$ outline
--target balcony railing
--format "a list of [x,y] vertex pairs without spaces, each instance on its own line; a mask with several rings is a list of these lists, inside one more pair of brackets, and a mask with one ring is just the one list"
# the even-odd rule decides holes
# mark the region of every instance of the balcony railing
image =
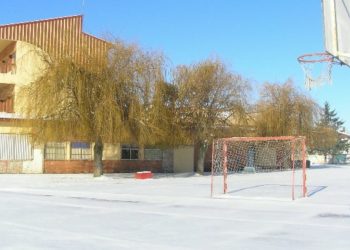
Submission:
[[16,72],[16,65],[15,63],[1,62],[0,63],[0,74],[15,74]]
[[17,79],[16,70],[16,65],[14,64],[5,64],[0,62],[0,84],[15,84]]

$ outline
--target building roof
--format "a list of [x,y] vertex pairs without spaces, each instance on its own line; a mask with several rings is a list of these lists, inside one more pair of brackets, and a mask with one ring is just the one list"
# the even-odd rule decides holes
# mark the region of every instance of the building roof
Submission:
[[345,132],[338,132],[338,133],[342,138],[346,139],[350,139],[350,134],[349,134]]
[[107,49],[108,42],[88,34],[82,31],[83,17],[81,14],[76,16],[69,16],[35,21],[16,23],[12,24],[0,25],[0,39],[4,40],[19,41],[27,42],[40,48],[49,54],[55,57],[68,54],[75,55],[77,54],[80,48],[84,47],[92,54]]

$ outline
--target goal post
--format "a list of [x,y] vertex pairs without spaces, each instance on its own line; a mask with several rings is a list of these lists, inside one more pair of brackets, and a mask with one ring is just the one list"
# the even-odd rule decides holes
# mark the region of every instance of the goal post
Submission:
[[[278,193],[284,198],[287,195],[293,199],[300,197],[306,197],[307,193],[306,180],[306,146],[305,137],[299,136],[282,136],[278,137],[243,137],[221,138],[213,141],[212,150],[211,192],[212,197],[221,194],[249,194],[251,196],[254,190],[257,196],[273,196]],[[257,173],[256,175],[244,175],[242,174]]]

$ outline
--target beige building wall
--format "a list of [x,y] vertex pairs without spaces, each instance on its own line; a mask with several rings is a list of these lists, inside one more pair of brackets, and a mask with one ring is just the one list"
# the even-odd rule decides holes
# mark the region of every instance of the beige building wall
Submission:
[[[121,159],[121,148],[120,144],[115,144],[105,143],[104,145],[103,156],[103,160],[117,160]],[[92,147],[93,149],[93,144]]]
[[0,83],[5,84],[15,84],[14,93],[14,112],[19,116],[20,106],[26,104],[26,100],[18,96],[19,90],[21,87],[33,81],[43,72],[45,64],[43,60],[44,52],[40,49],[33,45],[25,42],[17,41],[16,44],[16,60],[15,58],[16,69],[15,73],[10,72],[6,73],[0,73]]
[[21,105],[26,105],[26,100],[19,96],[19,89],[23,86],[35,80],[43,72],[45,63],[43,61],[44,52],[35,46],[26,42],[22,42],[18,41],[16,47],[16,72],[15,77],[16,77],[14,109],[16,114],[20,113]]
[[7,125],[1,124],[0,125],[0,133],[5,133],[7,134],[12,133],[16,133],[20,129],[18,128],[11,126],[11,124],[5,124]]
[[[13,119],[22,118],[21,111],[21,106],[25,105],[29,100],[19,95],[21,87],[31,82],[41,75],[45,67],[44,57],[48,51],[51,56],[67,55],[64,44],[69,44],[69,55],[76,56],[77,48],[87,45],[88,53],[97,53],[99,54],[107,49],[107,42],[82,32],[82,15],[76,16],[50,19],[11,25],[0,25],[0,48],[4,52],[4,56],[15,51],[15,57],[8,57],[14,60],[11,65],[15,64],[15,71],[11,66],[11,71],[7,73],[0,73],[0,84],[14,84],[14,101],[13,109],[15,113],[10,113],[13,111],[0,112],[0,118],[5,119],[0,122],[0,133],[5,134],[26,134],[26,129],[17,125],[14,121],[6,122],[6,119]],[[16,172],[20,168],[25,173],[38,173],[43,171],[44,153],[44,146],[34,146],[33,153],[33,159],[28,161],[18,161],[11,160],[2,162],[1,168],[7,164]],[[106,144],[105,159],[120,159],[120,147],[109,147]],[[70,154],[71,150],[69,141],[66,144],[66,158],[70,160]],[[11,46],[15,43],[15,49]]]
[[192,146],[183,146],[178,148],[174,149],[174,173],[194,172],[194,147]]
[[[15,98],[14,105],[15,117],[19,115],[20,103],[26,103],[18,97],[18,92],[20,87],[33,81],[42,72],[44,64],[40,56],[43,52],[35,46],[24,42],[18,41],[16,44],[16,69],[15,73],[0,74],[0,83],[15,84],[14,93]],[[22,168],[22,173],[43,173],[44,153],[44,145],[33,146],[33,159],[22,161],[10,161],[9,166],[13,168],[20,167]],[[26,133],[26,129],[17,125],[16,122],[2,122],[0,126],[0,133],[11,134],[13,133],[18,134]]]
[[6,73],[0,73],[0,83],[12,84],[16,84],[16,86],[22,86],[34,80],[41,73],[44,68],[44,63],[42,59],[45,53],[40,49],[33,45],[25,42],[17,41],[16,44],[16,60],[15,58],[16,69],[15,73],[10,72]]

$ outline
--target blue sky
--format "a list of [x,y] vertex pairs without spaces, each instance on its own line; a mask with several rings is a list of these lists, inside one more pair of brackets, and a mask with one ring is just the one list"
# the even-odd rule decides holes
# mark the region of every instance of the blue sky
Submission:
[[113,36],[129,42],[136,42],[146,49],[163,51],[173,65],[194,63],[211,56],[218,56],[231,66],[234,71],[252,80],[254,89],[258,90],[263,82],[282,82],[291,77],[298,87],[314,98],[321,106],[326,100],[336,110],[341,118],[346,121],[346,127],[350,129],[350,114],[348,110],[350,83],[350,68],[346,67],[335,66],[333,72],[333,85],[320,87],[309,91],[304,88],[303,81],[303,73],[296,59],[299,55],[310,52],[324,51],[321,4],[321,0],[210,0],[92,0],[11,0],[1,6],[0,24],[4,24],[79,14],[84,14],[84,31],[102,37]]

